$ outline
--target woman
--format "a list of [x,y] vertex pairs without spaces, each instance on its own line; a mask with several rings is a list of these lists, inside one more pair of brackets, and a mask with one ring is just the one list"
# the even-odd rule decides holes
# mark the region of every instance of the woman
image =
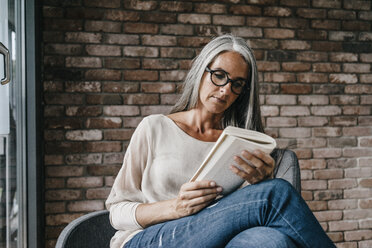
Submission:
[[243,39],[228,34],[217,38],[208,43],[194,61],[185,81],[183,94],[170,115],[154,115],[144,118],[134,133],[124,159],[123,165],[116,179],[106,204],[110,212],[110,222],[118,231],[111,241],[111,247],[286,247],[334,247],[303,200],[289,183],[281,179],[265,180],[273,173],[275,162],[271,156],[259,151],[250,152],[244,151],[233,159],[240,168],[230,165],[230,170],[245,179],[246,183],[253,185],[238,190],[219,200],[215,200],[223,189],[211,181],[188,182],[225,127],[231,125],[263,132],[259,107],[257,73],[255,60],[252,52]]

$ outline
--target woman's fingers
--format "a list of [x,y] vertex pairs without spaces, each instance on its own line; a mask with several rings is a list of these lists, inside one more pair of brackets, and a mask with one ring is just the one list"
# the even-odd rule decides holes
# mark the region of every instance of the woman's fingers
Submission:
[[253,152],[242,151],[241,156],[234,156],[234,160],[239,167],[233,166],[236,168],[232,170],[238,175],[246,180],[250,183],[256,183],[271,175],[275,166],[275,161],[270,155],[258,150]]

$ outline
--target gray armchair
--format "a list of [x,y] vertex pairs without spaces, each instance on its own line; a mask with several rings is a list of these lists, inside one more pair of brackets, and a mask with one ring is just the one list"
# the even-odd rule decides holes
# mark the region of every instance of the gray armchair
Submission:
[[[109,212],[106,210],[102,210],[87,214],[78,218],[67,225],[61,233],[57,241],[56,248],[100,248],[109,247],[110,240],[116,230],[111,226],[109,219]],[[298,192],[301,193],[301,189],[300,170],[297,157],[295,153],[289,150],[282,150],[276,149],[271,155],[275,160],[277,165],[274,171],[274,177],[284,179],[291,183]]]

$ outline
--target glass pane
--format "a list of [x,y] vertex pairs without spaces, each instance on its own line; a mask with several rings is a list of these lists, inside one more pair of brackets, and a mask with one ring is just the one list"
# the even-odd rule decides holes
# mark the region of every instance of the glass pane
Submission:
[[[22,221],[22,212],[27,209],[19,209],[20,206],[24,206],[23,199],[19,196],[23,196],[22,179],[21,181],[23,157],[24,153],[22,137],[25,133],[22,131],[23,117],[23,109],[22,88],[19,49],[21,47],[18,40],[19,34],[17,28],[19,15],[17,12],[19,1],[11,0],[0,0],[0,42],[4,44],[8,49],[10,53],[10,71],[11,81],[6,85],[0,85],[2,91],[6,90],[8,97],[7,102],[3,103],[9,111],[9,116],[4,116],[0,113],[2,121],[7,121],[9,125],[9,132],[4,134],[0,134],[0,248],[14,248],[21,247]],[[3,60],[2,55],[0,60]]]

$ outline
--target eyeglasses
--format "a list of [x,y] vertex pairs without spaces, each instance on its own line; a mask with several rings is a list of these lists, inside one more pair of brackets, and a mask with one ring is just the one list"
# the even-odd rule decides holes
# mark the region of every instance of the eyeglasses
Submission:
[[217,86],[224,86],[230,82],[231,82],[231,91],[235,94],[240,95],[242,92],[245,86],[249,89],[248,83],[247,80],[241,79],[233,80],[229,78],[227,72],[223,70],[212,70],[208,67],[206,67],[206,71],[210,73],[212,83]]

